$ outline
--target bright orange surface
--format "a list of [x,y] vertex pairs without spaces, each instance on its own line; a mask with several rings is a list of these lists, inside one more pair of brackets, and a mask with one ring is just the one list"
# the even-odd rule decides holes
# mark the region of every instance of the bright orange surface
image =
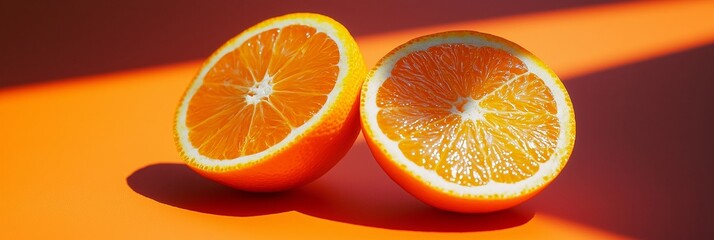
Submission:
[[[40,85],[0,90],[0,150],[3,166],[0,170],[0,239],[112,238],[123,239],[153,238],[194,239],[201,237],[216,239],[456,239],[536,238],[559,239],[590,238],[596,239],[627,237],[553,216],[525,206],[489,215],[452,215],[428,208],[403,192],[378,169],[361,138],[338,166],[316,182],[293,192],[270,195],[256,195],[232,191],[199,178],[182,164],[173,144],[171,129],[174,111],[180,95],[199,67],[195,62],[163,67],[79,78]],[[564,79],[709,43],[714,41],[713,1],[695,2],[644,2],[533,14],[403,31],[358,38],[368,66],[393,47],[417,35],[459,28],[477,30],[502,36],[520,44],[542,58]]]

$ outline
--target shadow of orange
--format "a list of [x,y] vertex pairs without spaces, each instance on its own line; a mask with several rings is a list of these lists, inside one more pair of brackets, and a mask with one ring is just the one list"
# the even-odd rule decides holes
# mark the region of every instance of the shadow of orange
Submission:
[[343,160],[330,172],[314,183],[292,191],[268,194],[243,192],[226,187],[203,178],[182,164],[163,163],[150,165],[136,171],[127,178],[127,183],[135,192],[161,203],[189,210],[212,214],[242,217],[265,215],[293,211],[325,219],[366,226],[400,230],[443,232],[465,232],[499,230],[518,226],[526,223],[534,217],[534,212],[520,207],[490,214],[470,215],[445,212],[425,205],[407,194],[387,177],[379,168],[363,141],[358,141]]

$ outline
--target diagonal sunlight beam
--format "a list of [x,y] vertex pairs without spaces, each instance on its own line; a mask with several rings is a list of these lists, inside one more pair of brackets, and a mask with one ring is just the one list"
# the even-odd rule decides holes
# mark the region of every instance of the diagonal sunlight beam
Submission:
[[357,40],[367,62],[367,66],[373,66],[379,58],[395,47],[411,39],[422,35],[450,30],[472,30],[489,33],[503,37],[515,42],[537,55],[546,63],[552,67],[561,78],[567,79],[618,66],[664,55],[688,49],[714,42],[714,1],[644,1],[555,11],[499,18],[487,20],[464,22],[406,30],[358,38]]

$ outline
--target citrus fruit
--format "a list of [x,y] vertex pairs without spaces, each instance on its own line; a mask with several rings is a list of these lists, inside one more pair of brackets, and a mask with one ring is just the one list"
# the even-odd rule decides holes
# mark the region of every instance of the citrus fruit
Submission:
[[361,92],[361,121],[365,138],[375,158],[390,177],[408,192],[424,202],[441,209],[460,212],[490,212],[512,207],[530,198],[551,182],[565,166],[574,145],[575,121],[571,100],[562,82],[541,60],[520,46],[497,36],[471,31],[452,31],[419,37],[397,47],[380,60],[368,75]]
[[189,166],[203,176],[235,188],[250,191],[281,191],[305,184],[324,174],[346,154],[359,133],[359,90],[366,74],[364,62],[355,41],[344,26],[329,17],[308,13],[295,13],[268,19],[244,31],[217,49],[205,62],[185,92],[177,109],[174,129],[175,139],[180,153]]

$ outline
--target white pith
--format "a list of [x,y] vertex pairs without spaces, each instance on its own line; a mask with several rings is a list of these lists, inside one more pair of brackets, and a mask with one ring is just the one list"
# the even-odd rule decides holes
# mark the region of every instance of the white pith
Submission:
[[[261,159],[284,148],[297,139],[309,129],[313,129],[322,119],[326,113],[335,102],[342,89],[343,82],[349,66],[345,47],[338,36],[338,31],[329,23],[315,19],[305,18],[294,18],[274,22],[268,25],[253,29],[230,41],[228,46],[221,49],[209,58],[186,93],[177,114],[177,132],[179,143],[187,156],[191,156],[196,163],[188,163],[203,168],[219,171],[234,167],[238,165],[248,164]],[[315,28],[318,33],[324,33],[335,42],[339,52],[339,60],[337,65],[340,70],[334,87],[328,95],[325,103],[316,114],[302,125],[294,128],[283,140],[260,152],[231,159],[213,159],[200,154],[190,141],[188,135],[189,130],[186,124],[186,119],[189,102],[203,83],[203,79],[211,68],[224,56],[242,45],[245,41],[258,34],[271,29],[282,28],[290,25],[305,25]],[[258,103],[272,92],[272,87],[270,81],[270,76],[265,75],[264,80],[251,87],[252,95],[245,97],[248,104]]]
[[463,121],[477,121],[485,119],[484,114],[486,111],[479,106],[479,101],[468,97],[464,98],[460,98],[454,103],[452,105],[450,112],[454,114],[459,115]]
[[[572,129],[574,123],[568,120],[572,115],[572,111],[566,100],[566,96],[560,89],[557,78],[550,72],[538,64],[538,60],[520,50],[508,45],[492,41],[476,35],[463,35],[465,36],[434,37],[413,43],[408,44],[387,58],[382,60],[380,66],[371,76],[366,86],[366,92],[362,95],[364,99],[365,128],[370,129],[375,141],[382,144],[383,149],[394,164],[412,173],[424,184],[454,195],[482,198],[501,198],[521,195],[525,192],[530,192],[552,179],[561,166],[561,162],[554,159],[559,159],[570,152],[558,150],[554,152],[549,160],[541,164],[539,170],[532,176],[516,183],[500,183],[492,181],[484,185],[471,187],[464,186],[445,180],[434,171],[423,168],[408,159],[398,147],[398,142],[391,140],[380,130],[377,120],[377,114],[380,109],[376,103],[377,92],[390,74],[396,62],[408,54],[416,51],[425,50],[433,46],[452,43],[470,44],[476,46],[485,46],[503,50],[519,58],[527,67],[530,72],[541,78],[552,93],[557,107],[557,116],[560,121],[560,131],[556,149],[565,149],[571,142],[568,129]],[[450,111],[461,116],[463,121],[474,120],[479,120],[484,117],[478,107],[478,100],[467,98],[465,103],[459,111],[455,105]]]
[[273,79],[266,71],[266,73],[262,80],[258,82],[255,82],[253,86],[248,89],[248,93],[245,97],[246,103],[250,105],[254,105],[259,103],[270,96],[273,92]]

